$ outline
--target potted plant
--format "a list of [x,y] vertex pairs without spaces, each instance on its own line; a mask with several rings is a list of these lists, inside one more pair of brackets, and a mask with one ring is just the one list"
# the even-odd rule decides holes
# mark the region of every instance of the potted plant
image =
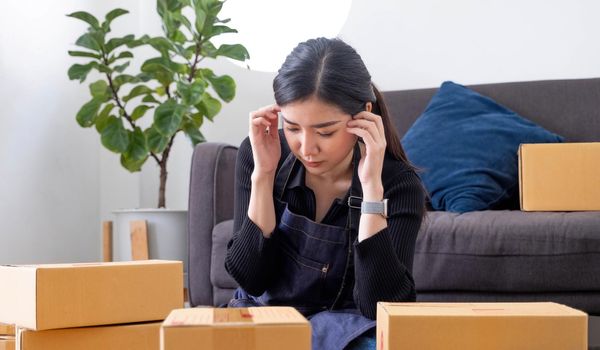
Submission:
[[[159,219],[154,218],[155,211],[163,216],[169,212],[166,208],[166,196],[167,166],[174,139],[180,132],[186,135],[194,146],[206,140],[200,130],[205,119],[212,121],[221,109],[221,101],[230,102],[235,96],[235,81],[228,75],[217,76],[211,69],[201,67],[202,60],[222,56],[242,61],[250,58],[246,48],[239,44],[216,46],[210,41],[217,36],[238,31],[227,26],[228,19],[219,19],[218,15],[225,1],[215,0],[156,0],[157,12],[162,21],[163,36],[151,37],[146,35],[136,38],[132,34],[109,37],[113,20],[129,12],[119,8],[109,11],[102,22],[88,12],[79,11],[67,15],[86,22],[89,28],[74,43],[83,49],[68,51],[69,56],[87,58],[88,62],[73,64],[68,71],[69,79],[84,82],[91,71],[97,71],[101,78],[89,84],[91,99],[83,105],[76,115],[76,119],[80,126],[87,128],[95,127],[100,136],[101,143],[109,150],[119,154],[122,166],[130,172],[140,171],[143,164],[150,159],[160,168],[160,186],[158,192],[158,210],[135,210],[121,221],[117,216],[115,259],[120,260],[130,256],[128,221],[133,218],[146,218],[149,230],[150,257],[171,258],[174,253],[180,256],[180,260],[185,260],[186,211],[174,211],[180,223],[159,224]],[[154,48],[155,55],[145,60],[136,71],[130,65],[134,57],[134,49],[143,46]],[[179,232],[170,233],[161,241],[161,231],[159,226]],[[171,256],[161,257],[161,250]],[[126,214],[132,211],[118,211],[117,214]],[[146,214],[154,215],[148,219]]]

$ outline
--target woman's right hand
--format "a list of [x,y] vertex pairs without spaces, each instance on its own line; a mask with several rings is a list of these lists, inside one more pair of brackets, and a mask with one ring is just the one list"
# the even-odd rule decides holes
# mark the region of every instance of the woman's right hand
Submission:
[[278,105],[275,104],[263,107],[249,114],[249,136],[252,148],[254,163],[254,175],[261,176],[265,175],[274,176],[279,161],[281,156],[281,149],[278,128],[278,114],[281,110]]

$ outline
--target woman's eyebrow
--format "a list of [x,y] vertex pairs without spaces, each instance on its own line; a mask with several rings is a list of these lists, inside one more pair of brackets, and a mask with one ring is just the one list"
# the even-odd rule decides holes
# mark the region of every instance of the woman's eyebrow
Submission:
[[[332,121],[321,123],[310,125],[310,127],[315,128],[322,128],[330,126],[336,124],[340,122],[339,120],[335,120],[337,121]],[[283,120],[289,124],[299,126],[299,124],[288,120],[282,115]]]

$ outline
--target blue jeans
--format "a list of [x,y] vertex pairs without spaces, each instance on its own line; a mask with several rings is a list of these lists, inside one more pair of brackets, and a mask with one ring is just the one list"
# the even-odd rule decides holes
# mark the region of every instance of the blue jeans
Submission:
[[373,328],[355,339],[344,349],[346,350],[376,350],[376,330],[377,329]]

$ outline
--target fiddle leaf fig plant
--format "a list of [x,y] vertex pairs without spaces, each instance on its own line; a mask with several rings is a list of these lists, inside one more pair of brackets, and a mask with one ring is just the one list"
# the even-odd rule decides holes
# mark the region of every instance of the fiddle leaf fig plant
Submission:
[[[102,22],[88,12],[80,11],[66,15],[87,23],[88,29],[74,43],[82,49],[67,52],[70,56],[84,58],[88,62],[73,64],[68,71],[69,79],[84,82],[92,70],[98,72],[101,78],[89,84],[91,99],[82,106],[76,115],[76,121],[84,128],[94,127],[100,135],[101,142],[108,150],[120,154],[121,165],[131,172],[137,172],[150,157],[160,168],[159,208],[165,208],[165,192],[167,176],[167,164],[174,139],[180,132],[184,133],[194,145],[206,141],[200,129],[206,118],[210,121],[221,111],[222,101],[229,102],[235,97],[236,83],[229,75],[217,75],[211,69],[200,66],[205,58],[227,57],[244,62],[250,56],[242,44],[223,44],[217,48],[210,40],[217,36],[238,31],[227,26],[228,19],[219,19],[218,15],[225,1],[215,0],[156,0],[157,12],[161,19],[164,36],[151,37],[147,35],[136,38],[131,34],[110,37],[112,21],[127,14],[127,10],[118,8],[108,12]],[[136,71],[130,66],[134,57],[134,49],[148,45],[156,55],[145,60]]]

